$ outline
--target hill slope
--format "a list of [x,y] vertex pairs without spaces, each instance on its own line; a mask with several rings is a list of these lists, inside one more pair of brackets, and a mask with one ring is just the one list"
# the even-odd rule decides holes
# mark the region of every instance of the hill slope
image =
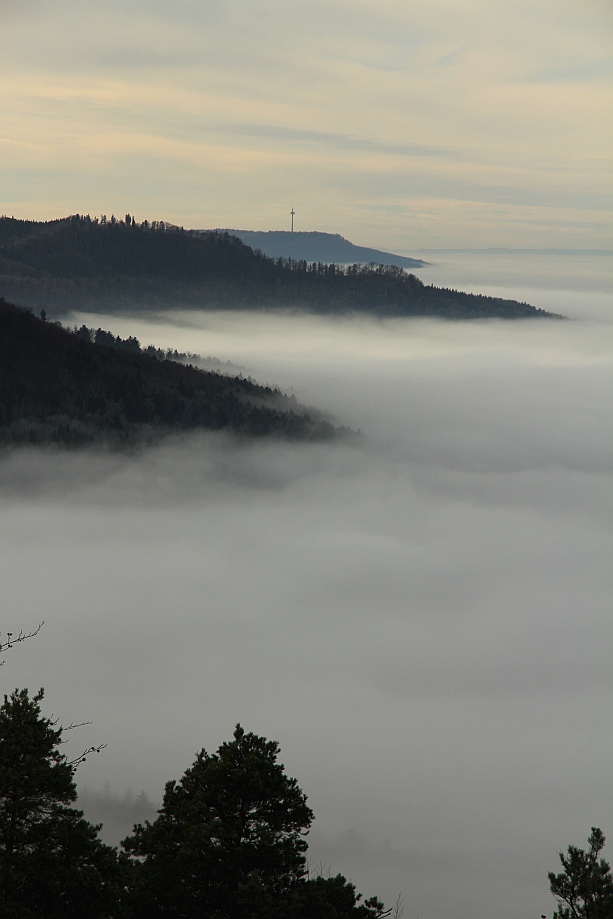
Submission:
[[249,436],[277,436],[294,440],[331,438],[336,432],[330,423],[310,417],[293,398],[245,379],[224,376],[130,350],[96,344],[0,299],[0,443],[53,442],[76,444],[103,440],[125,443],[147,440],[165,433],[201,428],[216,430],[226,429]]
[[60,310],[78,309],[112,311],[148,308],[250,309],[254,310],[295,308],[329,314],[357,311],[382,316],[435,316],[458,319],[483,318],[524,318],[550,315],[527,304],[428,286],[396,266],[351,266],[344,268],[317,262],[271,259],[254,251],[237,238],[224,233],[188,231],[161,223],[135,225],[126,214],[126,221],[101,222],[77,215],[45,224],[0,217],[0,295],[23,304]]
[[223,231],[237,237],[254,250],[259,249],[267,256],[274,258],[283,258],[316,262],[343,264],[373,264],[390,265],[407,269],[414,269],[426,264],[423,260],[397,255],[376,249],[355,245],[340,235],[320,232],[255,231],[228,229]]

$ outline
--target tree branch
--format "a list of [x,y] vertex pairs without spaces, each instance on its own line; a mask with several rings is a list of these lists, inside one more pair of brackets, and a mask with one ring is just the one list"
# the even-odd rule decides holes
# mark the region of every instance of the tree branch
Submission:
[[[0,653],[4,653],[6,650],[10,650],[17,644],[37,635],[44,625],[44,621],[41,621],[36,629],[26,633],[21,629],[17,635],[11,632],[6,632],[6,638],[3,642],[0,637]],[[0,667],[4,662],[5,661],[0,661]]]

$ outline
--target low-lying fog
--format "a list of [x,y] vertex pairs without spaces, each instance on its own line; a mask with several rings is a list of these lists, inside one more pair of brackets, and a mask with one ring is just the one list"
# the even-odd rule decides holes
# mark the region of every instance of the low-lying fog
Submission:
[[402,890],[410,919],[515,919],[553,911],[546,871],[558,868],[556,850],[584,842],[593,824],[613,835],[611,697],[611,327],[600,315],[575,321],[466,324],[181,313],[148,322],[80,315],[80,320],[149,342],[242,363],[257,380],[278,384],[362,433],[355,441],[321,445],[235,442],[223,436],[194,435],[130,457],[99,452],[15,451],[0,459],[0,519],[3,631],[46,623],[40,635],[4,656],[3,688],[46,686],[46,707],[63,721],[94,721],[71,737],[69,751],[99,741],[109,746],[79,768],[79,786],[121,798],[129,788],[159,801],[165,780],[179,777],[202,746],[213,752],[237,723],[280,742],[283,762],[308,795],[317,818],[311,836],[311,862],[347,874],[366,895],[379,894],[390,906]]

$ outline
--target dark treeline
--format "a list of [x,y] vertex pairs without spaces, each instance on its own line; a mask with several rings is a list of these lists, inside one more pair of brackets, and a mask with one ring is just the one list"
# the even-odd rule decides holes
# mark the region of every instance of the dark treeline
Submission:
[[489,318],[522,318],[552,315],[524,303],[424,285],[416,276],[392,265],[356,265],[345,267],[319,262],[267,257],[225,232],[189,231],[161,221],[137,223],[129,213],[122,219],[76,215],[49,222],[25,221],[7,217],[0,218],[0,294],[19,303],[58,311],[76,308],[123,310],[151,307],[168,309],[180,307],[226,309],[301,308],[323,313],[365,312],[381,316],[435,316],[453,319]]
[[91,340],[90,330],[72,332],[0,299],[0,443],[60,443],[77,445],[99,441],[127,444],[151,440],[165,433],[194,429],[229,430],[247,436],[274,436],[297,440],[331,438],[336,432],[330,423],[313,417],[300,408],[295,398],[241,377],[230,377],[143,353],[135,338],[133,347],[121,348],[113,337],[112,347]]
[[[75,327],[71,330],[76,336],[86,341],[123,351],[130,351],[134,353],[142,353],[160,360],[171,360],[182,363],[201,360],[200,355],[193,353],[180,352],[175,349],[163,349],[150,345],[143,348],[139,340],[132,335],[125,339],[118,335],[114,336],[111,332],[97,328],[90,328],[83,324],[79,327]],[[41,318],[47,319],[43,309]]]

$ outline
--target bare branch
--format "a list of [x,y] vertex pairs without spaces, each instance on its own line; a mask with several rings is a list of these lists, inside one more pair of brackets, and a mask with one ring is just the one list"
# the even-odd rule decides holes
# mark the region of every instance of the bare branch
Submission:
[[75,767],[75,768],[83,762],[85,762],[87,757],[90,753],[99,753],[108,746],[107,744],[103,744],[99,746],[93,746],[83,751],[79,756],[72,760],[66,762],[67,765]]
[[[61,726],[61,730],[62,734],[66,731],[68,731],[79,728],[83,726],[87,726],[92,724],[94,722],[88,721],[77,723],[72,723],[67,726]],[[68,743],[69,740],[61,738],[58,742],[60,745]]]
[[[36,629],[26,633],[21,629],[17,635],[11,632],[6,632],[6,638],[3,642],[0,636],[0,653],[4,653],[6,650],[10,650],[17,644],[24,642],[24,641],[37,635],[44,625],[44,621],[41,621]],[[5,661],[0,661],[0,667],[4,662]]]
[[62,726],[62,731],[66,731],[93,724],[93,721],[86,721],[84,722],[76,723],[72,723],[66,726]]
[[[99,753],[102,749],[106,748],[107,744],[93,746],[82,752],[79,756],[72,760],[66,760],[66,764],[70,766],[76,767],[86,760],[87,755],[93,752]],[[59,725],[61,734],[68,731],[93,724],[92,720],[77,723],[73,722],[66,726]],[[59,718],[54,719],[52,714],[49,724],[53,727],[59,724]],[[69,742],[61,736],[57,743],[58,746]]]
[[402,894],[402,892],[400,892],[394,905],[392,909],[391,915],[391,919],[401,919],[404,913],[404,906],[405,898]]

